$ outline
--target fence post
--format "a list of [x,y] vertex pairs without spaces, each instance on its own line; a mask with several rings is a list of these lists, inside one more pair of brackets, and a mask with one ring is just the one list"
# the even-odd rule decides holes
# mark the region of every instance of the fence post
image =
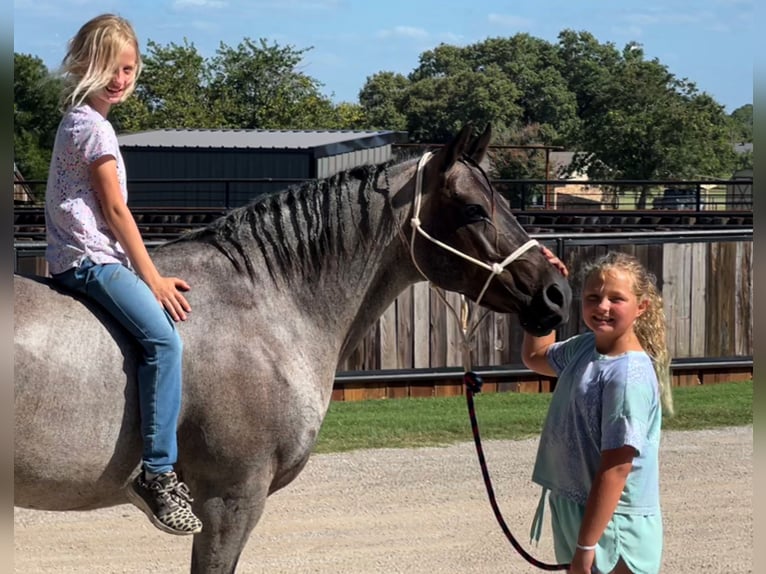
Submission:
[[695,183],[696,191],[695,197],[696,203],[696,210],[697,212],[701,211],[702,201],[701,183],[697,183],[696,185]]

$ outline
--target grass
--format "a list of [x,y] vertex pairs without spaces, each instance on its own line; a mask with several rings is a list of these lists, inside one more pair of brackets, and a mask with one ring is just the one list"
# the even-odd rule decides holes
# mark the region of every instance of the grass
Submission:
[[[473,440],[464,396],[443,398],[375,400],[352,402],[332,402],[315,447],[315,453],[336,452],[372,448],[406,448],[444,445]],[[740,426],[752,424],[753,381],[674,388],[675,416],[663,420],[663,428],[671,430],[695,430],[725,426]],[[494,393],[475,396],[476,412],[482,439],[507,439],[514,440],[538,436],[552,395],[549,394]]]

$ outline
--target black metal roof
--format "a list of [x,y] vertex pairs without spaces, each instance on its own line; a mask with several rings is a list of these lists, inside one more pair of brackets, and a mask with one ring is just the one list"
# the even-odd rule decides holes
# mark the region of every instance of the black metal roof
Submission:
[[199,148],[224,149],[312,150],[314,157],[323,157],[397,143],[406,139],[406,132],[378,131],[329,130],[323,131],[295,130],[185,129],[164,129],[119,135],[118,139],[121,148]]

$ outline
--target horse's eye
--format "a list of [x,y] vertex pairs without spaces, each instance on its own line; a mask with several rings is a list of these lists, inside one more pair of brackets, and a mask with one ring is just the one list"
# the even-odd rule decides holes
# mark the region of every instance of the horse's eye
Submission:
[[477,204],[470,204],[465,206],[464,211],[464,217],[467,223],[471,223],[481,221],[488,219],[488,215],[482,206]]

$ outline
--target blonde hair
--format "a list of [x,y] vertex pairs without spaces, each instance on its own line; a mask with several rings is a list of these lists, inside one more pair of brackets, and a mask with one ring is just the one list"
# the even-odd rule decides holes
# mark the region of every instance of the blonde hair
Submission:
[[584,267],[583,272],[584,282],[595,276],[602,278],[611,271],[623,271],[632,278],[634,293],[639,302],[647,301],[646,310],[634,321],[633,329],[642,347],[652,360],[659,384],[660,399],[664,412],[670,416],[674,413],[671,387],[670,366],[670,355],[667,348],[666,333],[666,318],[664,312],[662,298],[657,288],[655,276],[644,267],[637,258],[625,253],[611,251]]
[[86,22],[69,42],[67,52],[62,62],[61,71],[64,78],[64,87],[61,100],[61,108],[79,105],[94,93],[105,88],[113,78],[117,61],[126,47],[131,46],[135,49],[136,57],[135,75],[132,85],[126,89],[121,101],[125,100],[132,94],[142,67],[140,52],[137,37],[131,24],[124,18],[111,14],[103,14]]

